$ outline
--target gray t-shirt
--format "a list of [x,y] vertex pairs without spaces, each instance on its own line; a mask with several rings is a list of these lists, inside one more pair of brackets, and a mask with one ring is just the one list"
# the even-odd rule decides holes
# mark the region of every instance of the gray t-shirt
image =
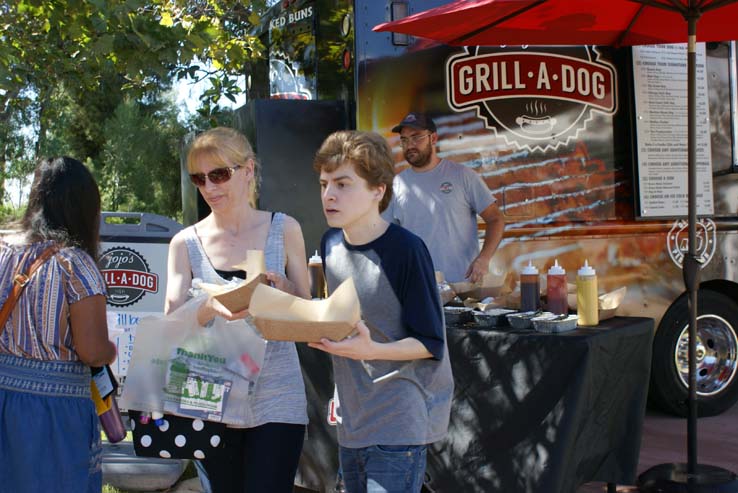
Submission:
[[399,224],[420,237],[429,249],[436,270],[443,272],[447,282],[463,281],[467,268],[480,252],[477,225],[477,216],[496,200],[479,175],[467,167],[443,159],[433,170],[426,172],[417,172],[410,168],[398,174],[394,180],[392,201],[383,215],[386,220]]
[[[271,423],[308,424],[305,389],[295,344],[291,342],[268,341],[263,366],[255,387],[253,396],[247,408],[243,409],[244,421],[243,428],[249,428]],[[214,269],[202,246],[194,226],[190,226],[184,230],[186,244],[193,276],[209,283],[223,284],[224,280]],[[285,268],[284,235],[283,230],[284,214],[276,213],[273,217],[265,247],[266,269],[284,274]],[[247,318],[245,322],[251,325],[251,319]]]
[[378,342],[389,342],[411,337],[418,339],[434,357],[403,362],[383,360],[363,361],[333,356],[334,375],[339,404],[337,414],[339,418],[338,439],[340,446],[358,448],[374,445],[423,445],[443,439],[447,431],[454,385],[445,338],[443,314],[428,251],[417,236],[392,223],[384,234],[368,244],[357,246],[346,243],[340,229],[329,230],[324,236],[321,246],[329,291],[333,292],[345,279],[353,278],[361,307],[361,316],[370,330],[372,339]]

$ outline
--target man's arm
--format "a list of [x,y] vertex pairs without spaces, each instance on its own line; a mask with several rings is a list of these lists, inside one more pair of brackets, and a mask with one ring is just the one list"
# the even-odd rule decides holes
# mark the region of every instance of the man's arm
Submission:
[[407,337],[397,341],[386,343],[380,343],[372,340],[368,328],[363,321],[359,321],[354,327],[358,330],[356,335],[338,342],[334,342],[323,338],[320,343],[308,343],[310,347],[336,355],[356,360],[387,360],[402,361],[429,358],[433,357],[424,344],[414,337]]
[[468,268],[465,277],[472,282],[477,282],[482,280],[483,276],[489,272],[489,264],[502,238],[505,224],[502,214],[496,203],[492,203],[479,214],[485,222],[486,228],[482,248],[479,255],[474,259]]

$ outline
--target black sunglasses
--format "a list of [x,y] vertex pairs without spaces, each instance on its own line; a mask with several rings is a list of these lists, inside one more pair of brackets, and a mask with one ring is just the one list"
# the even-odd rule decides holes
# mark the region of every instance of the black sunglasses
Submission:
[[235,166],[218,168],[214,169],[207,173],[197,173],[189,174],[190,179],[193,184],[198,187],[206,186],[206,178],[209,179],[212,184],[221,184],[229,181],[235,171],[243,166],[236,165]]

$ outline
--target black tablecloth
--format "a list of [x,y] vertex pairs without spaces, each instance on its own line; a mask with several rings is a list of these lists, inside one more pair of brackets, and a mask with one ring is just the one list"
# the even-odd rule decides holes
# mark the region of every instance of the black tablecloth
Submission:
[[448,345],[456,386],[448,438],[434,446],[428,456],[428,471],[433,489],[440,492],[573,493],[579,485],[591,481],[633,484],[635,479],[648,386],[654,320],[645,318],[617,317],[601,323],[598,327],[557,334],[544,334],[531,331],[505,331],[448,327]]

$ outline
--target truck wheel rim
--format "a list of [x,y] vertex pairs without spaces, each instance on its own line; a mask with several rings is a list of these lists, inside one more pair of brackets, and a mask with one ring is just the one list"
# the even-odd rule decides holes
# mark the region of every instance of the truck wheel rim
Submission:
[[[715,395],[723,391],[729,386],[735,377],[738,369],[736,362],[738,358],[738,339],[735,328],[727,321],[721,317],[713,314],[707,314],[697,317],[696,373],[697,377],[697,394],[704,397]],[[688,389],[688,352],[689,336],[687,323],[681,333],[675,351],[675,363],[680,380],[684,387]]]

